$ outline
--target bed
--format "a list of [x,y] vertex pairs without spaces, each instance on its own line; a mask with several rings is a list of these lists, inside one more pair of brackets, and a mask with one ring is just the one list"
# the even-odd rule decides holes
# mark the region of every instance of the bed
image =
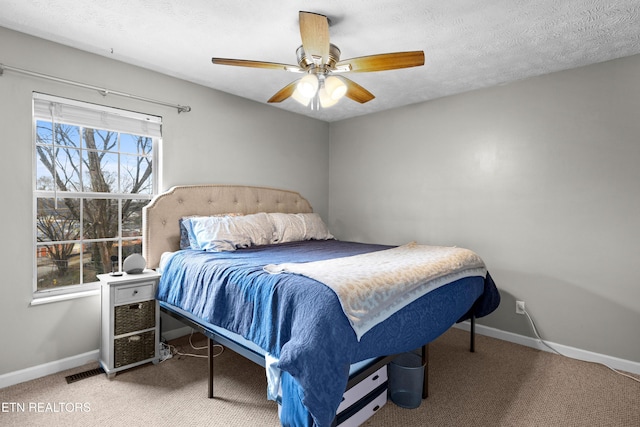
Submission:
[[[209,337],[210,356],[214,342],[220,343],[265,367],[269,383],[267,394],[280,402],[282,425],[307,425],[328,426],[337,424],[336,414],[344,392],[386,365],[395,355],[421,348],[423,363],[427,360],[427,344],[457,322],[483,316],[492,312],[499,304],[500,296],[488,272],[445,276],[436,287],[407,299],[409,292],[390,300],[408,299],[398,308],[384,313],[376,320],[357,318],[359,308],[349,311],[340,293],[344,288],[333,288],[306,271],[295,270],[300,267],[317,267],[316,271],[340,272],[336,263],[358,259],[357,266],[379,263],[375,258],[396,251],[399,258],[406,258],[404,251],[416,250],[410,245],[400,247],[339,241],[322,229],[318,235],[300,240],[296,237],[273,241],[254,240],[231,250],[214,251],[183,249],[185,237],[184,222],[202,225],[201,218],[251,218],[269,215],[270,221],[274,218],[313,218],[313,209],[307,200],[296,192],[264,187],[226,185],[192,185],[174,187],[153,199],[143,210],[143,254],[149,268],[162,270],[157,296],[162,311],[184,322]],[[213,397],[213,357],[209,356],[209,397]],[[427,375],[425,371],[423,398],[427,392]],[[471,347],[473,352],[473,330],[472,326]]]

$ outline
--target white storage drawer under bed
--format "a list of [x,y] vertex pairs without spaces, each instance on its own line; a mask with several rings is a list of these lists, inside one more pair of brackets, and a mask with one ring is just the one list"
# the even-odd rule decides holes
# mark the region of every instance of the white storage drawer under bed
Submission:
[[[388,382],[387,365],[385,365],[352,387],[344,393],[342,401],[338,408],[334,426],[345,427],[357,427],[363,423],[377,412],[387,401],[387,386]],[[278,404],[278,409],[280,412],[280,404]]]

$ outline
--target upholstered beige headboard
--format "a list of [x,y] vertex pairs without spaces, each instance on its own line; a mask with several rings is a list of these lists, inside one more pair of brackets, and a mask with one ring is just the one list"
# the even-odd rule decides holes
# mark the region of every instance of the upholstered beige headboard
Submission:
[[185,216],[194,215],[212,215],[226,213],[238,213],[249,214],[261,212],[304,213],[314,212],[308,201],[297,192],[272,188],[262,187],[231,185],[187,185],[173,187],[166,192],[158,195],[143,209],[143,238],[142,251],[147,263],[147,268],[154,269],[158,267],[162,253],[179,249],[180,232],[179,227],[179,219]]

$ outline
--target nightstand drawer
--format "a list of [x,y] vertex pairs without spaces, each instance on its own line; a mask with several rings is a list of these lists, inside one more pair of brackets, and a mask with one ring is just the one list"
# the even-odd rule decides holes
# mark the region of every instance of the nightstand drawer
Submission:
[[143,301],[145,302],[125,304],[114,307],[114,334],[115,336],[131,332],[154,328],[156,319],[156,300]]
[[114,340],[114,368],[116,368],[145,360],[154,358],[156,354],[155,341],[155,330],[151,330],[143,333],[118,338]]
[[154,292],[154,282],[145,282],[130,286],[120,286],[115,289],[115,299],[114,304],[117,305],[152,299],[155,297]]

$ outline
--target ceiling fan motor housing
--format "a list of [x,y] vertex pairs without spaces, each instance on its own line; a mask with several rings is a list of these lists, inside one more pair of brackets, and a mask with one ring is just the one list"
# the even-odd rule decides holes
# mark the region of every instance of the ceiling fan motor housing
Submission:
[[297,59],[299,66],[303,69],[307,70],[312,67],[325,69],[325,73],[334,69],[336,64],[340,59],[341,50],[334,44],[330,44],[328,60],[326,64],[320,64],[321,58],[315,58],[311,55],[307,54],[304,49],[303,45],[300,45],[296,52]]

